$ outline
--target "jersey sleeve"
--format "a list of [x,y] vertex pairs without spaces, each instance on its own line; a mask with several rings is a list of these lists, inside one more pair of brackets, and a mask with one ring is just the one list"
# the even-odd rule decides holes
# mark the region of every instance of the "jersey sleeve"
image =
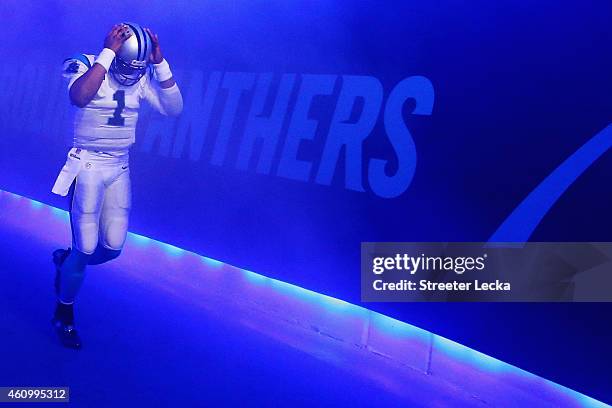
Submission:
[[143,97],[153,108],[163,115],[168,116],[176,116],[181,113],[183,106],[183,102],[181,92],[176,84],[169,88],[162,88],[154,81],[149,79],[148,77],[144,85],[143,93],[144,93]]
[[64,60],[62,72],[62,76],[67,80],[69,90],[74,82],[88,70],[91,66],[91,62],[89,57],[83,54],[77,54],[65,60]]
[[142,96],[147,102],[151,107],[163,115],[167,115],[163,108],[160,101],[159,95],[156,89],[154,89],[155,86],[150,79],[149,73],[147,74],[147,78],[143,86],[142,91]]

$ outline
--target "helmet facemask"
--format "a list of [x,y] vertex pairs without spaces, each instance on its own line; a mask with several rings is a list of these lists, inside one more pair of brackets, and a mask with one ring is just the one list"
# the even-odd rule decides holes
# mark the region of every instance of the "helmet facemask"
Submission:
[[120,84],[126,86],[131,86],[137,83],[145,74],[147,70],[147,64],[136,60],[130,62],[126,62],[115,56],[110,68],[110,72],[115,80]]

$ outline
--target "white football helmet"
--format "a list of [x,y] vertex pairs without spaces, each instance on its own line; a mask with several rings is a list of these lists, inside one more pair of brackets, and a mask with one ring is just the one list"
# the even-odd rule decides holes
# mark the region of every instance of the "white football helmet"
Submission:
[[115,80],[121,84],[127,86],[135,85],[146,72],[150,55],[152,51],[153,44],[151,39],[147,32],[138,24],[129,22],[121,23],[129,28],[128,30],[132,35],[124,41],[120,49],[116,52],[116,56],[110,68],[110,72]]

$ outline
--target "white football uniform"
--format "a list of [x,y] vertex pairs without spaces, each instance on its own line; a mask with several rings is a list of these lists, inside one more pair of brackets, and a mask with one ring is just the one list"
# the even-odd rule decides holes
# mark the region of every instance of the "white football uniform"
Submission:
[[[144,99],[162,114],[167,114],[163,103],[171,93],[180,93],[177,86],[163,90],[156,84],[149,74],[144,75],[139,82],[131,86],[122,86],[112,79],[111,75],[107,74],[97,93],[88,105],[76,112],[74,120],[74,146],[84,149],[103,151],[126,151],[135,141],[135,131],[141,99]],[[92,55],[82,55],[65,60],[63,74],[68,81],[68,88],[92,66],[96,57]]]
[[[182,109],[182,98],[177,85],[163,90],[148,72],[133,86],[120,85],[107,73],[96,95],[85,107],[76,110],[74,121],[74,144],[52,190],[56,194],[66,196],[74,182],[74,191],[70,210],[73,235],[73,247],[86,254],[92,254],[99,243],[112,250],[121,250],[127,232],[129,211],[131,202],[131,188],[129,174],[129,148],[135,141],[135,131],[140,103],[144,99],[162,114],[177,115]],[[95,57],[91,55],[78,55],[64,61],[63,76],[68,80],[68,88],[94,64]]]

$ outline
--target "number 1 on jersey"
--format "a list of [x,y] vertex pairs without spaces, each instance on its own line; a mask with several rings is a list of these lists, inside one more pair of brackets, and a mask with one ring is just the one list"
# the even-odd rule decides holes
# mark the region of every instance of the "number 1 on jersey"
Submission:
[[107,124],[113,126],[124,126],[124,119],[121,114],[125,106],[125,94],[124,90],[117,90],[113,96],[113,100],[117,101],[117,106],[113,113],[113,117],[109,118]]

